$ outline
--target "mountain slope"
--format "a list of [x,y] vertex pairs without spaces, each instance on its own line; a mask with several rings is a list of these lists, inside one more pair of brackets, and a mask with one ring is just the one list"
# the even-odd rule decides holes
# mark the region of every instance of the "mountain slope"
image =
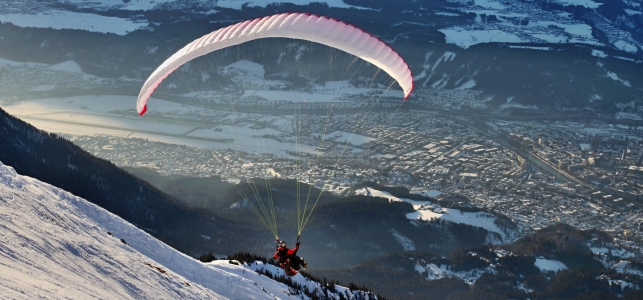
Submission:
[[0,163],[0,271],[0,294],[4,297],[19,299],[47,298],[162,299],[309,299],[305,294],[321,296],[322,292],[333,299],[377,299],[374,295],[354,288],[349,289],[337,286],[330,292],[318,282],[306,278],[300,274],[289,278],[290,286],[278,282],[255,271],[271,274],[283,281],[283,270],[273,265],[263,264],[248,264],[225,260],[203,263],[183,254],[161,242],[117,216],[73,194],[26,176],[18,175],[14,169]]
[[62,190],[28,177],[19,175],[11,168],[0,163],[0,218],[4,228],[0,231],[2,295],[19,298],[46,297],[60,297],[81,298],[89,296],[97,298],[151,298],[155,299],[204,298],[218,299],[235,297],[250,299],[273,298],[270,294],[263,291],[262,287],[283,297],[283,292],[287,287],[253,273],[242,276],[236,275],[226,268],[220,268],[215,265],[206,265],[171,248],[118,217],[93,204]]
[[[0,161],[15,168],[19,174],[36,178],[77,195],[119,216],[138,227],[145,230],[164,242],[186,253],[204,253],[203,248],[216,249],[222,253],[233,253],[240,250],[236,247],[260,231],[234,220],[226,219],[195,209],[188,208],[175,202],[173,198],[165,194],[144,181],[131,175],[107,161],[95,157],[70,142],[55,135],[41,131],[7,114],[0,108]],[[203,235],[216,236],[229,242],[221,245],[215,240],[204,239]],[[235,228],[235,234],[228,233],[229,228]]]

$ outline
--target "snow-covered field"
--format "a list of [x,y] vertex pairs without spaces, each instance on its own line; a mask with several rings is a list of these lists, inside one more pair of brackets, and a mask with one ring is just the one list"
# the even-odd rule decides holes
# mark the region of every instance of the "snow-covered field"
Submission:
[[565,269],[567,269],[567,266],[563,263],[557,260],[552,260],[539,257],[540,258],[536,258],[535,265],[541,272],[554,271],[556,272]]
[[83,79],[87,80],[88,79],[99,79],[101,78],[86,73],[82,71],[81,67],[76,62],[72,60],[68,60],[58,64],[49,66],[50,69],[60,71],[76,73],[79,73],[83,75]]
[[454,44],[466,49],[473,45],[481,43],[500,42],[517,43],[521,43],[522,41],[517,35],[499,30],[472,30],[459,27],[454,27],[449,29],[440,29],[439,31],[445,34],[447,43]]
[[423,273],[427,273],[425,279],[430,280],[436,280],[441,279],[447,277],[452,277],[459,278],[463,280],[470,285],[474,284],[480,277],[483,274],[487,271],[489,272],[493,272],[493,268],[479,269],[475,269],[471,271],[463,271],[455,272],[450,270],[447,265],[441,265],[439,266],[431,263],[424,265],[416,264],[414,269],[418,272]]
[[[285,151],[299,151],[316,155],[321,153],[315,150],[315,146],[301,145],[300,143],[299,148],[293,143],[283,142],[270,138],[263,138],[262,135],[277,134],[283,133],[269,128],[258,130],[246,127],[222,125],[222,131],[216,131],[208,129],[198,129],[191,132],[187,135],[198,139],[192,144],[198,147],[207,147],[215,149],[232,149],[244,151],[278,155],[285,156],[289,156]],[[214,142],[198,141],[199,138],[228,139],[233,141],[229,143],[220,143]]]
[[410,203],[416,211],[405,215],[409,220],[416,220],[420,219],[425,220],[437,219],[449,221],[455,223],[465,224],[484,228],[489,231],[499,233],[504,240],[506,235],[498,226],[494,224],[496,217],[488,213],[482,212],[463,212],[457,209],[443,208],[437,205],[427,201],[418,201],[405,198],[400,198],[393,196],[388,192],[376,190],[371,188],[363,188],[356,191],[356,194],[387,198],[391,201],[400,201]]
[[72,3],[77,5],[81,7],[90,7],[108,9],[136,10],[149,10],[160,4],[171,2],[176,2],[176,0],[133,0],[129,1],[117,0],[94,0],[90,1],[82,0],[63,0],[66,2]]
[[[293,142],[288,142],[262,137],[266,135],[283,135],[283,132],[271,128],[255,129],[249,127],[252,125],[238,126],[230,125],[226,122],[240,116],[233,113],[223,114],[198,107],[157,99],[150,99],[148,114],[143,118],[136,114],[134,107],[137,99],[133,96],[99,95],[101,96],[79,96],[64,98],[52,98],[31,100],[4,105],[4,110],[40,129],[55,133],[78,135],[108,135],[118,137],[143,138],[152,141],[214,149],[232,149],[288,156],[287,151],[297,151],[297,145]],[[264,116],[261,121],[284,126],[290,130],[288,123],[292,116]],[[299,151],[316,155],[321,153],[312,146],[299,144]],[[218,121],[200,122],[192,117],[199,114],[218,117]],[[351,140],[355,143],[366,143],[371,138],[357,135]],[[188,115],[190,119],[181,119],[183,115]],[[222,141],[212,141],[203,139],[216,139]],[[219,131],[213,129],[219,127]]]
[[558,2],[562,3],[562,4],[567,6],[572,5],[577,6],[575,5],[582,6],[583,6],[587,8],[591,8],[593,9],[598,7],[604,3],[598,3],[591,0],[558,0]]
[[287,1],[261,0],[217,0],[217,7],[233,8],[231,9],[241,10],[242,6],[245,5],[249,7],[265,7],[270,4],[281,3],[293,3],[299,5],[307,5],[311,3],[325,3],[328,7],[345,8],[370,9],[367,8],[356,6],[346,4],[343,0],[309,0]]
[[336,131],[325,136],[325,140],[330,140],[341,143],[348,142],[353,145],[358,145],[358,146],[377,139],[374,138],[348,132],[340,131]]
[[93,32],[97,32],[112,33],[120,35],[124,35],[135,30],[148,26],[149,22],[141,22],[123,18],[102,16],[94,14],[68,11],[54,10],[52,11],[42,12],[35,14],[8,14],[0,15],[0,21],[12,23],[17,26],[22,27],[50,28],[57,29],[70,29],[85,30]]
[[426,191],[412,191],[409,193],[413,194],[417,194],[422,195],[428,197],[434,198],[438,197],[442,195],[442,192],[435,190],[430,190]]
[[601,254],[608,255],[608,254],[614,257],[623,258],[621,259],[633,258],[636,256],[635,254],[626,250],[622,248],[604,247],[595,247],[589,246],[592,253],[597,254],[595,255]]
[[263,98],[267,100],[276,101],[289,101],[298,103],[327,102],[334,102],[336,103],[340,101],[341,96],[337,94],[325,93],[304,93],[296,91],[268,90],[246,90],[243,97],[256,96]]
[[19,62],[2,58],[0,58],[0,65],[10,66],[19,67],[37,67],[48,66],[48,65],[40,63],[28,62]]
[[[446,42],[466,48],[476,44],[489,42],[512,43],[579,43],[595,45],[602,45],[592,34],[592,26],[576,19],[571,14],[554,10],[550,11],[544,10],[531,2],[515,1],[475,0],[473,5],[463,5],[458,9],[463,13],[476,15],[474,22],[464,26],[443,28],[438,30],[445,34]],[[635,54],[641,45],[627,32],[620,30],[612,30],[613,26],[607,23],[595,24],[601,30],[610,32],[610,41],[615,47]],[[594,9],[603,4],[590,0],[558,0],[559,3],[565,6],[576,5]],[[487,19],[493,15],[493,22]]]
[[[111,17],[88,13],[66,10],[59,8],[53,8],[46,4],[34,3],[30,5],[21,4],[22,0],[14,3],[7,3],[0,12],[0,21],[12,23],[17,26],[24,27],[84,30],[94,32],[112,33],[120,35],[124,35],[135,30],[148,27],[150,23],[146,20],[137,20],[133,18]],[[82,9],[115,10],[135,11],[140,10],[144,11],[158,9],[164,6],[171,9],[185,9],[195,5],[206,10],[199,10],[198,13],[209,15],[217,13],[217,7],[241,10],[243,6],[254,7],[265,7],[271,4],[292,3],[298,5],[307,5],[316,1],[282,1],[260,0],[220,0],[216,1],[206,0],[185,1],[169,0],[94,0],[90,1],[82,0],[58,0],[70,4]],[[347,4],[340,0],[325,0],[326,6],[338,8],[371,9]]]
[[[73,127],[85,124],[85,127],[115,130],[130,132],[140,130],[162,133],[181,134],[190,131],[193,127],[167,122],[160,122],[152,118],[143,118],[135,116],[133,108],[137,98],[131,96],[115,96],[105,95],[101,96],[80,96],[65,98],[50,98],[25,101],[2,107],[11,114],[24,119],[40,129],[58,133],[79,134],[91,135],[99,133],[91,129],[79,130]],[[161,100],[155,100],[156,107],[161,111],[172,111],[186,108],[179,104]],[[127,117],[117,113],[117,111],[127,111],[128,109],[132,111],[131,117]],[[45,124],[56,123],[59,131],[54,130]],[[74,131],[70,132],[66,129]]]
[[[483,30],[474,29],[467,27],[454,27],[438,30],[445,34],[446,42],[459,46],[466,49],[474,44],[495,42],[504,43],[531,43],[535,42],[558,43],[582,43],[596,45],[602,45],[591,34],[592,30],[591,26],[584,24],[573,24],[549,21],[531,21],[529,25],[518,27],[511,23],[500,23],[496,25],[497,29],[490,28]],[[623,42],[622,48],[631,52],[636,52],[637,47]],[[562,29],[563,33],[555,33],[552,28]]]
[[[471,285],[475,283],[480,278],[482,274],[487,273],[496,274],[497,272],[494,268],[498,265],[490,263],[487,259],[482,259],[490,264],[485,268],[474,269],[469,271],[452,271],[446,264],[438,265],[431,263],[427,263],[423,261],[419,261],[415,266],[415,270],[421,274],[426,274],[425,280],[435,280],[447,277],[454,277],[459,278]],[[538,268],[542,272],[552,271],[557,272],[568,268],[563,263],[557,260],[546,259],[542,257],[535,258],[534,266]],[[494,252],[498,258],[514,255],[514,254],[503,249],[495,249]],[[474,252],[469,252],[468,255],[474,256],[474,257],[479,255]]]

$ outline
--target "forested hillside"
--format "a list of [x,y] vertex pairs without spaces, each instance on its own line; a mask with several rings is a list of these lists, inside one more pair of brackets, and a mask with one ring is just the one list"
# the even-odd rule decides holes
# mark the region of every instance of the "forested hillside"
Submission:
[[[580,231],[561,224],[543,229],[512,244],[497,246],[488,245],[459,250],[445,256],[433,252],[419,251],[390,254],[366,261],[353,267],[341,270],[317,269],[310,271],[314,276],[332,278],[341,282],[350,281],[356,284],[373,287],[373,291],[394,299],[620,299],[640,299],[643,293],[635,288],[643,284],[641,261],[631,258],[625,259],[616,255],[618,251],[607,251],[611,239],[607,233],[596,231]],[[592,253],[598,249],[605,249],[609,254]],[[625,269],[619,265],[629,265]]]

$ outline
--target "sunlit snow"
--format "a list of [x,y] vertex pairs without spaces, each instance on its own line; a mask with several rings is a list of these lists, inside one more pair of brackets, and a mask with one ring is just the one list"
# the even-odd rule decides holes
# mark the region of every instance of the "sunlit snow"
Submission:
[[440,29],[439,31],[445,34],[447,43],[456,45],[466,49],[473,45],[480,43],[498,42],[517,43],[523,42],[517,35],[499,30],[469,30],[461,28],[453,28],[449,29]]
[[84,0],[64,0],[64,2],[72,3],[80,6],[81,7],[85,6],[106,8],[128,10],[148,10],[152,9],[157,5],[169,2],[176,2],[176,0],[133,0],[129,1],[119,0],[94,0],[90,1]]
[[414,242],[410,239],[402,235],[394,229],[390,229],[390,233],[393,235],[397,242],[401,245],[405,252],[406,251],[414,251],[415,247]]
[[39,85],[35,87],[29,90],[32,91],[36,91],[40,92],[45,91],[49,91],[53,90],[56,86],[57,85]]
[[475,5],[480,6],[486,8],[496,9],[501,10],[505,8],[505,7],[500,1],[486,0],[474,0]]
[[569,37],[562,35],[555,35],[544,33],[539,33],[537,34],[531,34],[532,37],[536,38],[548,43],[563,43],[567,41]]
[[621,50],[632,53],[636,53],[638,51],[638,47],[622,40],[620,40],[616,42],[615,41],[614,46]]
[[341,131],[335,131],[325,136],[324,140],[331,140],[337,142],[348,142],[353,145],[360,145],[375,140],[375,138],[365,136],[353,133]]
[[509,48],[514,49],[526,49],[535,50],[546,51],[550,51],[553,49],[550,47],[545,47],[527,46],[522,46],[510,45]]
[[607,73],[607,77],[608,77],[615,81],[619,82],[628,87],[631,87],[631,85],[629,81],[621,79],[616,73],[609,71]]
[[583,6],[587,8],[596,8],[603,4],[604,3],[598,3],[591,0],[558,0],[558,2],[559,2],[566,6]]
[[[266,128],[257,130],[249,127],[228,125],[225,120],[214,123],[220,130],[207,129],[186,125],[183,121],[164,118],[160,121],[153,114],[173,116],[203,112],[203,108],[152,98],[148,110],[149,117],[141,118],[136,115],[133,106],[136,101],[136,96],[119,96],[101,95],[99,96],[79,96],[64,98],[53,98],[30,100],[3,106],[3,109],[36,127],[51,132],[78,135],[92,135],[101,134],[119,137],[140,138],[152,141],[214,149],[232,149],[288,156],[287,151],[296,151],[297,147],[294,143],[280,141],[262,136],[282,133],[273,129]],[[299,144],[299,151],[319,155],[315,147]],[[269,119],[287,124],[294,116],[274,116]],[[350,142],[361,143],[369,141],[368,137],[358,135]],[[234,113],[228,113],[226,119],[234,118]],[[221,141],[203,140],[208,139],[216,139]],[[346,135],[340,134],[337,138]]]
[[416,211],[407,214],[406,217],[412,220],[426,220],[437,219],[449,221],[454,223],[458,223],[481,227],[489,231],[500,233],[504,241],[505,237],[505,233],[493,223],[497,217],[485,212],[463,212],[459,209],[443,208],[428,201],[420,201],[396,197],[387,192],[377,190],[370,188],[357,189],[356,194],[367,195],[386,198],[392,201],[400,201],[410,203]]
[[457,89],[468,89],[472,88],[476,86],[476,83],[474,79],[470,79],[464,83],[456,88]]
[[72,60],[70,60],[48,67],[51,69],[59,71],[63,71],[83,74],[83,79],[91,79],[89,78],[100,79],[97,77],[83,72],[80,66],[76,62]]
[[230,71],[230,69],[236,69],[251,73],[251,74],[259,77],[263,77],[265,75],[265,71],[263,65],[250,61],[243,59],[226,66],[222,69],[224,74],[228,74]]
[[632,16],[633,15],[641,15],[642,13],[641,11],[637,11],[629,9],[625,9],[625,11],[627,14]]
[[288,287],[241,266],[230,265],[227,261],[211,264],[204,264],[169,247],[138,228],[97,206],[67,192],[31,178],[19,175],[11,168],[0,163],[0,222],[3,227],[0,237],[0,281],[0,294],[9,298],[32,298],[173,299],[253,299],[296,298],[288,293]]
[[433,13],[436,15],[438,15],[450,17],[456,17],[461,15],[459,14],[448,12],[444,12],[438,11]]
[[441,194],[442,196],[442,192],[435,190],[429,190],[427,191],[412,191],[409,193],[413,194],[417,194],[422,195],[428,197],[435,198],[440,196]]
[[445,277],[452,277],[459,278],[463,280],[470,285],[474,284],[480,277],[483,274],[487,271],[493,272],[493,268],[480,269],[476,269],[469,271],[462,271],[456,272],[449,270],[447,265],[442,265],[438,266],[432,263],[424,265],[416,264],[415,266],[415,270],[420,273],[425,273],[426,275],[425,279],[430,280],[436,280],[441,279]]
[[328,7],[343,8],[371,9],[367,8],[356,6],[346,4],[343,0],[310,0],[288,1],[261,0],[260,0],[217,0],[217,7],[233,8],[231,9],[241,10],[244,5],[248,7],[265,7],[270,4],[281,3],[293,3],[299,5],[307,5],[311,3],[325,3]]
[[47,66],[47,64],[38,63],[32,62],[20,62],[6,59],[0,58],[0,65],[4,65],[18,67],[23,66],[32,67]]
[[567,266],[563,263],[557,260],[551,260],[540,257],[541,258],[536,258],[535,265],[535,266],[543,272],[550,271],[554,271],[556,272],[565,269],[567,269]]
[[595,56],[601,58],[606,58],[607,56],[608,55],[604,53],[606,52],[600,50],[592,49],[592,56]]
[[102,16],[95,14],[66,11],[49,11],[36,14],[10,14],[0,15],[0,21],[12,23],[17,26],[22,27],[50,28],[57,29],[75,29],[96,32],[115,33],[113,34],[124,35],[135,30],[148,26],[148,22],[139,22],[123,18]]

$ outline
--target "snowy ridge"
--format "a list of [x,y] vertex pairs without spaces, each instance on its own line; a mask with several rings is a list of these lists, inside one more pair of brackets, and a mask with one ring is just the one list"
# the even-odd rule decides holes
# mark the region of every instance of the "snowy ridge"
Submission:
[[[338,285],[328,286],[324,287],[318,282],[310,280],[299,274],[298,275],[291,277],[292,282],[298,284],[302,290],[306,290],[317,295],[319,297],[325,297],[330,300],[337,300],[341,299],[354,300],[363,299],[368,300],[372,299],[376,300],[378,297],[370,293],[359,290],[351,290],[348,288]],[[245,263],[241,265],[245,268],[270,275],[274,277],[285,276],[285,273],[283,269],[269,264],[265,264],[259,261],[249,264]]]
[[[289,278],[302,289],[297,290],[259,273],[281,276],[285,275],[282,268],[257,262],[250,264],[231,263],[227,260],[219,260],[208,263],[203,263],[177,251],[117,216],[89,202],[70,193],[32,178],[16,174],[14,169],[0,163],[0,268],[0,298],[27,299],[47,297],[80,299],[87,298],[118,299],[311,299],[301,291],[320,296],[325,292],[322,285],[299,274]],[[329,299],[377,299],[372,294],[335,285],[327,292]]]
[[0,250],[0,279],[3,283],[0,287],[0,294],[13,298],[32,298],[39,297],[70,298],[139,299],[143,298],[156,299],[258,299],[295,298],[287,286],[254,272],[246,272],[246,268],[234,265],[204,264],[171,248],[118,217],[83,199],[29,177],[19,175],[11,168],[0,163]]

